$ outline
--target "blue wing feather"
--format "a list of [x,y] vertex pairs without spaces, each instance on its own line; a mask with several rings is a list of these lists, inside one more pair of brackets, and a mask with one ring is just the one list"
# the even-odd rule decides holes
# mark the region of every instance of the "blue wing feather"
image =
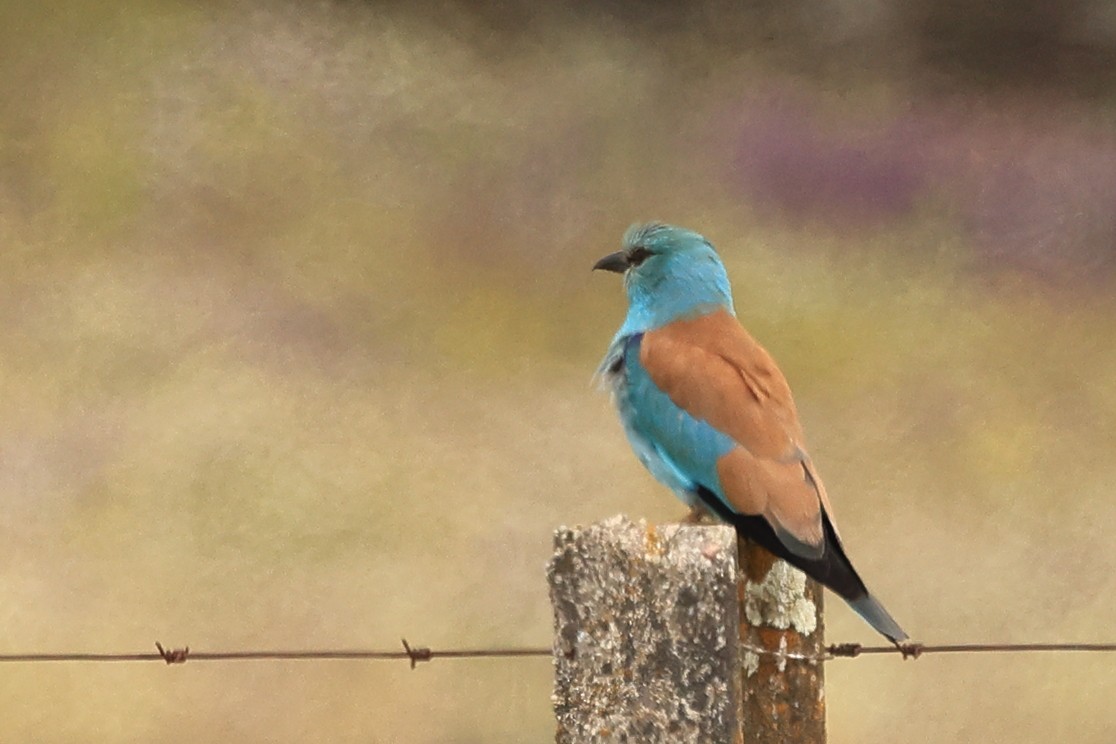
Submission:
[[621,363],[613,373],[616,402],[627,436],[639,459],[655,478],[669,487],[689,506],[700,501],[696,494],[699,486],[715,495],[730,508],[724,497],[716,466],[719,458],[738,445],[733,439],[678,407],[666,394],[657,387],[639,361],[639,351],[642,334],[635,334],[622,339]]

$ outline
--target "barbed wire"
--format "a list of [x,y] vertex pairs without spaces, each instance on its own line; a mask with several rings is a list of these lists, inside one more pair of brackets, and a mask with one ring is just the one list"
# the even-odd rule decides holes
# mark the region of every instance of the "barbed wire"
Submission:
[[864,655],[899,654],[905,659],[915,659],[927,654],[1063,652],[1116,652],[1116,643],[1017,643],[983,644],[976,643],[960,644],[925,644],[914,642],[904,642],[896,645],[864,646],[857,643],[844,643],[827,645],[820,653],[807,654],[758,647],[747,644],[740,644],[744,650],[759,655],[780,659],[815,662],[824,662],[842,658],[857,658]]
[[[460,659],[552,657],[555,650],[549,647],[514,647],[435,649],[411,645],[403,638],[401,650],[323,649],[207,651],[191,651],[189,647],[167,648],[156,641],[156,652],[138,653],[0,653],[0,663],[91,662],[96,663],[161,661],[168,665],[183,664],[188,661],[211,662],[265,660],[270,661],[344,660],[372,661],[407,660],[413,670],[419,663],[440,659]],[[896,654],[915,659],[927,654],[1066,652],[1116,652],[1116,643],[921,644],[917,643],[883,646],[865,646],[855,643],[828,644],[820,653],[800,653],[741,644],[741,648],[750,653],[777,659],[821,663],[841,658],[856,658],[867,655]]]
[[188,661],[239,661],[262,660],[285,661],[322,660],[408,660],[413,670],[418,663],[431,661],[436,658],[451,659],[504,658],[552,656],[552,648],[533,648],[523,647],[434,650],[428,647],[412,646],[403,638],[403,650],[326,649],[206,651],[191,651],[189,647],[166,648],[159,642],[154,643],[158,652],[138,653],[0,653],[0,662],[135,662],[162,661],[169,665],[182,664]]

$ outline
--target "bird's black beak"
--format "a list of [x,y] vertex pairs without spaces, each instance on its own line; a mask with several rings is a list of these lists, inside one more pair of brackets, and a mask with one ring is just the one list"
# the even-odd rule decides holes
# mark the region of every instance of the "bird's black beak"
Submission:
[[602,258],[594,264],[593,270],[604,270],[616,273],[624,273],[629,267],[629,262],[627,256],[622,250],[608,255]]

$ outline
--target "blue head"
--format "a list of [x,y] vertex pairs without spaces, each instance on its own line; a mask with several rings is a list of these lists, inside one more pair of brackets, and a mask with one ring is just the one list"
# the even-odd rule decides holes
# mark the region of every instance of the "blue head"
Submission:
[[630,227],[624,235],[622,250],[603,258],[593,267],[623,274],[629,305],[628,313],[619,335],[644,332],[683,318],[695,316],[723,308],[734,314],[730,285],[725,269],[712,245],[701,235],[686,229],[660,223],[649,223]]

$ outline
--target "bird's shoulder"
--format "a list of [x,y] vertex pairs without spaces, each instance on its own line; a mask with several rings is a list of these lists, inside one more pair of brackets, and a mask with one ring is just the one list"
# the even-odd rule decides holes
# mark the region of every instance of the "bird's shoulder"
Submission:
[[639,361],[653,381],[682,409],[729,435],[759,457],[785,458],[802,446],[802,433],[790,388],[771,355],[757,342],[727,310],[719,310],[699,316],[679,320],[644,333],[640,344]]
[[638,332],[627,334],[618,334],[611,343],[604,357],[596,370],[595,377],[601,387],[615,394],[620,391],[627,381],[626,359],[629,354],[637,353],[643,333]]

